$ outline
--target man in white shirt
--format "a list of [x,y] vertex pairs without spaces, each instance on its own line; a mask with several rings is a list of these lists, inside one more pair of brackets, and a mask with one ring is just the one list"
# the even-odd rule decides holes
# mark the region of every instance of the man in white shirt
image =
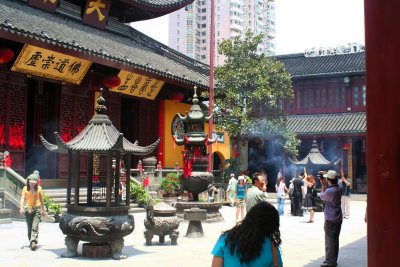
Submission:
[[235,202],[235,192],[237,184],[237,180],[235,179],[235,175],[232,173],[230,176],[230,181],[229,179],[227,190],[226,189],[227,195],[227,200],[229,203],[231,207],[233,207]]

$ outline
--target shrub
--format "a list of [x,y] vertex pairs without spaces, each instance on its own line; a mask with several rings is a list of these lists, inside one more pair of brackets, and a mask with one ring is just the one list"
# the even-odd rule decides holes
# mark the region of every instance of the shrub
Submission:
[[132,181],[130,184],[130,193],[132,198],[134,198],[135,202],[141,205],[147,205],[150,203],[151,199],[151,198],[145,190],[141,185],[135,184]]
[[57,203],[54,202],[53,198],[45,194],[43,194],[43,201],[46,209],[49,214],[56,215],[60,215],[61,213],[61,205]]
[[174,190],[178,190],[180,188],[180,184],[178,176],[176,173],[168,173],[166,178],[163,179],[160,185],[160,188],[164,190],[165,192],[170,193]]

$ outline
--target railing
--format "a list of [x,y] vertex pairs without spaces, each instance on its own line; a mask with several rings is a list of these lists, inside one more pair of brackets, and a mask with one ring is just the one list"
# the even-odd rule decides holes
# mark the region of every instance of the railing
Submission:
[[[165,169],[161,169],[161,177],[160,174],[160,170],[156,169],[154,175],[156,180],[158,178],[160,181],[167,176],[168,173],[174,173],[178,174],[178,178],[183,171],[182,169],[177,170],[174,168],[163,168]],[[224,187],[224,185],[222,181],[221,173],[218,169],[213,171],[214,178],[213,185],[217,187]],[[131,169],[131,181],[137,184],[142,184],[141,180],[140,179],[140,173],[138,169]],[[142,176],[143,174],[145,172],[142,172]]]
[[4,207],[6,207],[6,203],[9,202],[13,203],[16,207],[19,207],[20,201],[21,196],[23,187],[26,185],[26,180],[21,176],[13,170],[11,168],[7,167],[0,166],[0,188],[4,189],[3,203]]

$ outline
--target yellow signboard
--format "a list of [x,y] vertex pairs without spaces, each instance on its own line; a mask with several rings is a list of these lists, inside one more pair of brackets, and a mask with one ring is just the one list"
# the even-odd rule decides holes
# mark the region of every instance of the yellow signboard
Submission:
[[90,67],[92,63],[86,60],[45,49],[25,44],[14,64],[11,70],[28,74],[47,78],[75,84],[80,84]]
[[162,81],[137,74],[121,70],[118,75],[121,80],[121,85],[111,88],[110,87],[110,91],[117,92],[133,96],[154,100],[164,84],[164,81]]

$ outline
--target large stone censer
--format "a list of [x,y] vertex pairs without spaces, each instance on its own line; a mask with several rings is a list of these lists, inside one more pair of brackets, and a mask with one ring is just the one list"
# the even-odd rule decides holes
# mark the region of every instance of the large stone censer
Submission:
[[[129,142],[114,126],[106,114],[107,110],[101,89],[100,96],[97,101],[96,113],[85,128],[75,137],[68,141],[62,139],[59,134],[55,133],[56,144],[49,143],[44,137],[40,136],[43,144],[48,150],[68,155],[67,207],[67,212],[62,215],[59,226],[65,236],[65,243],[67,247],[67,252],[62,254],[63,257],[71,257],[78,256],[77,248],[79,241],[89,241],[83,247],[83,255],[91,253],[85,253],[85,249],[92,250],[108,248],[113,259],[127,258],[122,253],[124,242],[123,237],[130,234],[134,229],[134,217],[129,215],[130,201],[130,184],[131,154],[143,156],[152,153],[157,147],[160,139],[146,147],[141,147],[134,143]],[[81,165],[82,161],[87,167],[86,185],[87,189],[87,198],[85,202],[80,199],[79,192],[81,181]],[[122,165],[126,166],[126,181],[120,183],[120,169]],[[97,173],[97,170],[103,170],[103,173]],[[120,195],[120,187],[124,189]],[[122,160],[124,164],[120,164]]]
[[211,119],[212,115],[206,116],[197,102],[199,102],[195,86],[192,104],[186,116],[184,116],[178,113],[177,115],[184,124],[185,131],[179,134],[175,131],[174,135],[174,139],[177,145],[184,146],[183,157],[183,173],[180,177],[182,188],[193,194],[194,202],[178,202],[175,204],[178,216],[183,217],[184,210],[194,207],[207,210],[207,219],[214,219],[218,220],[222,219],[219,209],[223,205],[220,203],[206,203],[197,201],[199,193],[206,191],[212,182],[213,174],[206,171],[208,163],[207,145],[212,144],[217,140],[215,139],[210,139],[204,131],[204,123],[207,122]]

